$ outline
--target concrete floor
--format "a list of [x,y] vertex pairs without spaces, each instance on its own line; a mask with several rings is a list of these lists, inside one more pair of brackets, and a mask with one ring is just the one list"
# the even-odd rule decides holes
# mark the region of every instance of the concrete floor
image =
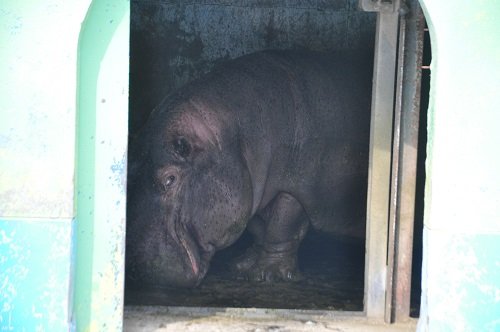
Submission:
[[161,332],[170,331],[217,332],[221,331],[242,332],[293,332],[312,331],[316,332],[327,331],[360,331],[415,331],[417,322],[414,318],[403,324],[393,324],[389,325],[379,321],[369,320],[363,317],[361,312],[340,312],[318,311],[270,309],[205,308],[170,307],[152,306],[126,306],[124,314],[124,332],[141,332],[150,331]]

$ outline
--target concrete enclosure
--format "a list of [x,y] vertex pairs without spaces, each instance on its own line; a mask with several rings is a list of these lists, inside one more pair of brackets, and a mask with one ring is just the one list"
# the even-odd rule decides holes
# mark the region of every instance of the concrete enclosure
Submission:
[[[0,330],[86,331],[118,330],[122,327],[125,184],[123,180],[125,176],[128,90],[129,2],[125,0],[47,1],[34,4],[24,1],[6,0],[0,13],[0,163]],[[422,0],[432,39],[431,89],[429,110],[427,176],[424,245],[422,309],[419,330],[479,330],[494,331],[500,327],[500,176],[498,92],[500,88],[500,22],[500,4],[494,0],[475,1],[459,0],[453,2]],[[190,75],[206,67],[194,68],[187,64]],[[352,4],[352,0],[327,3]],[[191,27],[179,26],[180,31],[190,31]],[[264,4],[270,1],[254,1]]]

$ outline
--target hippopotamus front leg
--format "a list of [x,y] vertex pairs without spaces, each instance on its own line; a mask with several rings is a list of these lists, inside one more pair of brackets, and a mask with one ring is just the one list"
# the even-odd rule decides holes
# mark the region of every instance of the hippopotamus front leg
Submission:
[[306,213],[298,200],[289,193],[280,192],[262,211],[252,218],[248,227],[254,238],[254,244],[245,254],[234,262],[234,268],[239,276],[254,281],[300,280],[301,276],[298,267],[297,258],[298,248],[307,231],[309,223]]

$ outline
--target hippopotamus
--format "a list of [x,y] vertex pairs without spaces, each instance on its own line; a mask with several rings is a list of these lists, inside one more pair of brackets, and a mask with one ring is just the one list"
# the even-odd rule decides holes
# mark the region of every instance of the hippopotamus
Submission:
[[165,97],[154,110],[129,149],[129,165],[126,243],[126,274],[129,281],[144,285],[194,287],[200,284],[207,272],[214,253],[233,244],[246,229],[253,235],[253,244],[244,255],[231,262],[235,277],[258,281],[293,281],[301,278],[297,260],[299,246],[309,227],[337,235],[364,237],[365,223],[370,123],[371,79],[372,69],[370,59],[349,52],[262,51],[228,61],[207,74]]

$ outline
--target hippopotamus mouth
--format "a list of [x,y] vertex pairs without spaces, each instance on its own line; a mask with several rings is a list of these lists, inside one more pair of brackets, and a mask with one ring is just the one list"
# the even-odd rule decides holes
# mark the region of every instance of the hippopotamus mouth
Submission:
[[182,225],[178,220],[174,225],[175,229],[173,233],[173,238],[182,249],[184,249],[188,259],[188,263],[187,265],[191,267],[193,274],[198,277],[200,272],[200,262],[201,264],[199,253],[198,246],[196,242],[193,237],[194,233],[192,226],[188,228],[187,224],[183,223]]
[[208,269],[210,259],[214,251],[211,254],[202,248],[199,242],[199,237],[195,230],[187,224],[178,221],[172,223],[166,233],[166,238],[162,236],[163,240],[163,245],[161,245],[152,238],[144,242],[144,246],[133,246],[133,244],[127,247],[128,252],[126,265],[127,271],[127,279],[133,287],[144,285],[166,287],[174,286],[187,287],[196,287],[203,279]]
[[202,244],[201,239],[196,229],[187,222],[183,222],[178,218],[174,224],[174,231],[171,233],[174,240],[177,244],[184,252],[183,259],[185,262],[186,266],[190,267],[196,285],[199,284],[205,275],[208,269],[208,263],[215,250],[210,245],[205,248]]

